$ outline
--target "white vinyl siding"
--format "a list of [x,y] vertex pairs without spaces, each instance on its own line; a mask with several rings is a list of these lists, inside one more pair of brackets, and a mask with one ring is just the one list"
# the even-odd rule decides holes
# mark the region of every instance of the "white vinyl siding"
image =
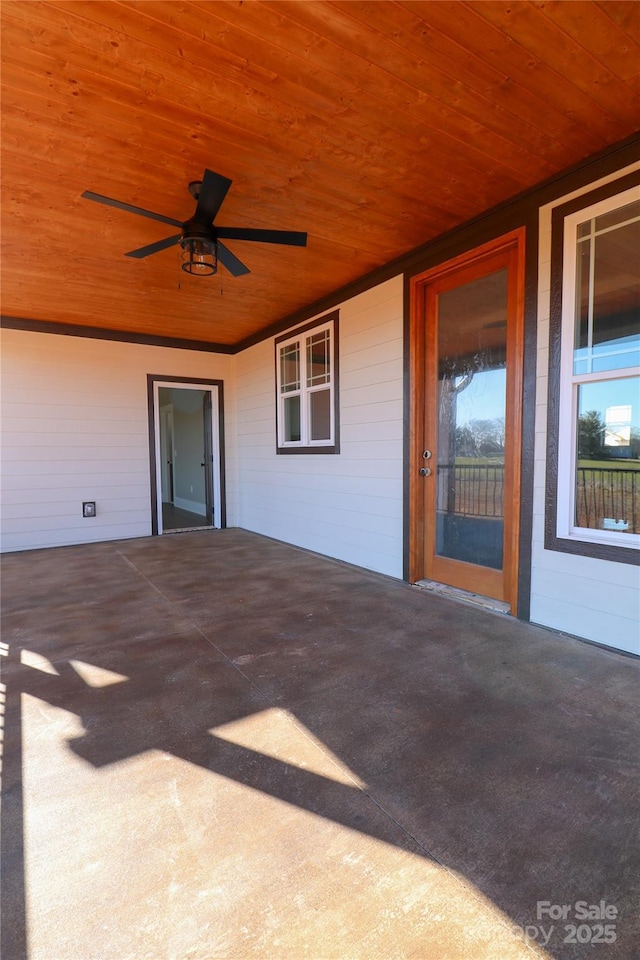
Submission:
[[[232,388],[233,357],[165,348],[10,330],[2,330],[2,550],[8,551],[151,535],[151,514],[147,374],[219,379]],[[96,518],[82,518],[82,501],[96,501]],[[232,497],[227,498],[228,524],[233,522]],[[227,470],[232,470],[231,450],[227,450]]]
[[339,356],[340,453],[329,457],[306,455],[286,457],[276,455],[274,440],[276,433],[274,394],[273,340],[255,346],[237,356],[236,404],[238,479],[238,522],[241,527],[399,578],[402,574],[403,326],[403,280],[399,276],[339,305]]
[[554,207],[640,168],[639,163],[542,208],[540,214],[539,254],[537,391],[531,598],[530,615],[531,621],[631,653],[640,654],[640,570],[633,565],[544,549],[547,428],[547,392],[548,386],[551,274],[551,215]]

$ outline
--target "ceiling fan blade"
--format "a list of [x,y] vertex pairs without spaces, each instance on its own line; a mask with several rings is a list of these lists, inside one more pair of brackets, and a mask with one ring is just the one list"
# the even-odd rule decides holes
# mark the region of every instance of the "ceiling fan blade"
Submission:
[[182,233],[174,236],[166,238],[141,248],[126,253],[125,256],[134,258],[141,259],[177,244],[181,240]]
[[216,245],[218,259],[233,276],[239,276],[247,274],[251,272],[248,267],[244,264],[223,244],[218,241]]
[[90,191],[85,191],[80,195],[84,198],[120,209],[135,214],[139,215],[178,227],[182,227],[182,222],[123,202],[94,193]]
[[215,234],[219,237],[227,239],[233,239],[255,241],[278,244],[284,244],[304,247],[307,243],[307,233],[301,232],[244,228],[219,227],[215,226]]
[[194,219],[199,223],[210,225],[214,219],[232,183],[230,179],[209,170],[205,169],[197,203]]

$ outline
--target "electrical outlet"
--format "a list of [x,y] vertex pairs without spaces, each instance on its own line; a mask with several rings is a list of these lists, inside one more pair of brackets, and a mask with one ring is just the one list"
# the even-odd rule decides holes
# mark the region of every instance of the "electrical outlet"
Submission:
[[82,514],[84,518],[92,517],[96,516],[96,501],[85,501],[82,505]]

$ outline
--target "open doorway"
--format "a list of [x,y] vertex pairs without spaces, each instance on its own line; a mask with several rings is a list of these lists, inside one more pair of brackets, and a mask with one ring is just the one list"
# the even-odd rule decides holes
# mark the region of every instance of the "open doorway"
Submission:
[[222,451],[222,383],[196,380],[187,382],[172,378],[149,377],[152,495],[152,533],[158,534],[225,526],[224,515]]

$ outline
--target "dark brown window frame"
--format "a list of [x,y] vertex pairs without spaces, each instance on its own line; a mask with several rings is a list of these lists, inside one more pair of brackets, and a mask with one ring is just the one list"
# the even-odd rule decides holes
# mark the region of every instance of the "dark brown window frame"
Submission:
[[[276,454],[281,455],[335,455],[340,453],[339,384],[339,310],[334,310],[301,326],[291,329],[274,340],[276,422]],[[312,446],[308,445],[295,447],[281,446],[278,439],[279,398],[278,389],[278,378],[277,374],[279,358],[279,345],[284,342],[296,337],[301,336],[309,331],[327,324],[333,322],[333,363],[332,378],[334,413],[334,443],[320,446]]]
[[550,313],[548,387],[545,508],[545,549],[558,552],[635,565],[640,565],[640,552],[631,546],[602,544],[572,538],[560,537],[557,533],[557,503],[560,395],[562,389],[561,356],[565,218],[577,212],[640,184],[640,171],[623,176],[554,208],[552,212]]

